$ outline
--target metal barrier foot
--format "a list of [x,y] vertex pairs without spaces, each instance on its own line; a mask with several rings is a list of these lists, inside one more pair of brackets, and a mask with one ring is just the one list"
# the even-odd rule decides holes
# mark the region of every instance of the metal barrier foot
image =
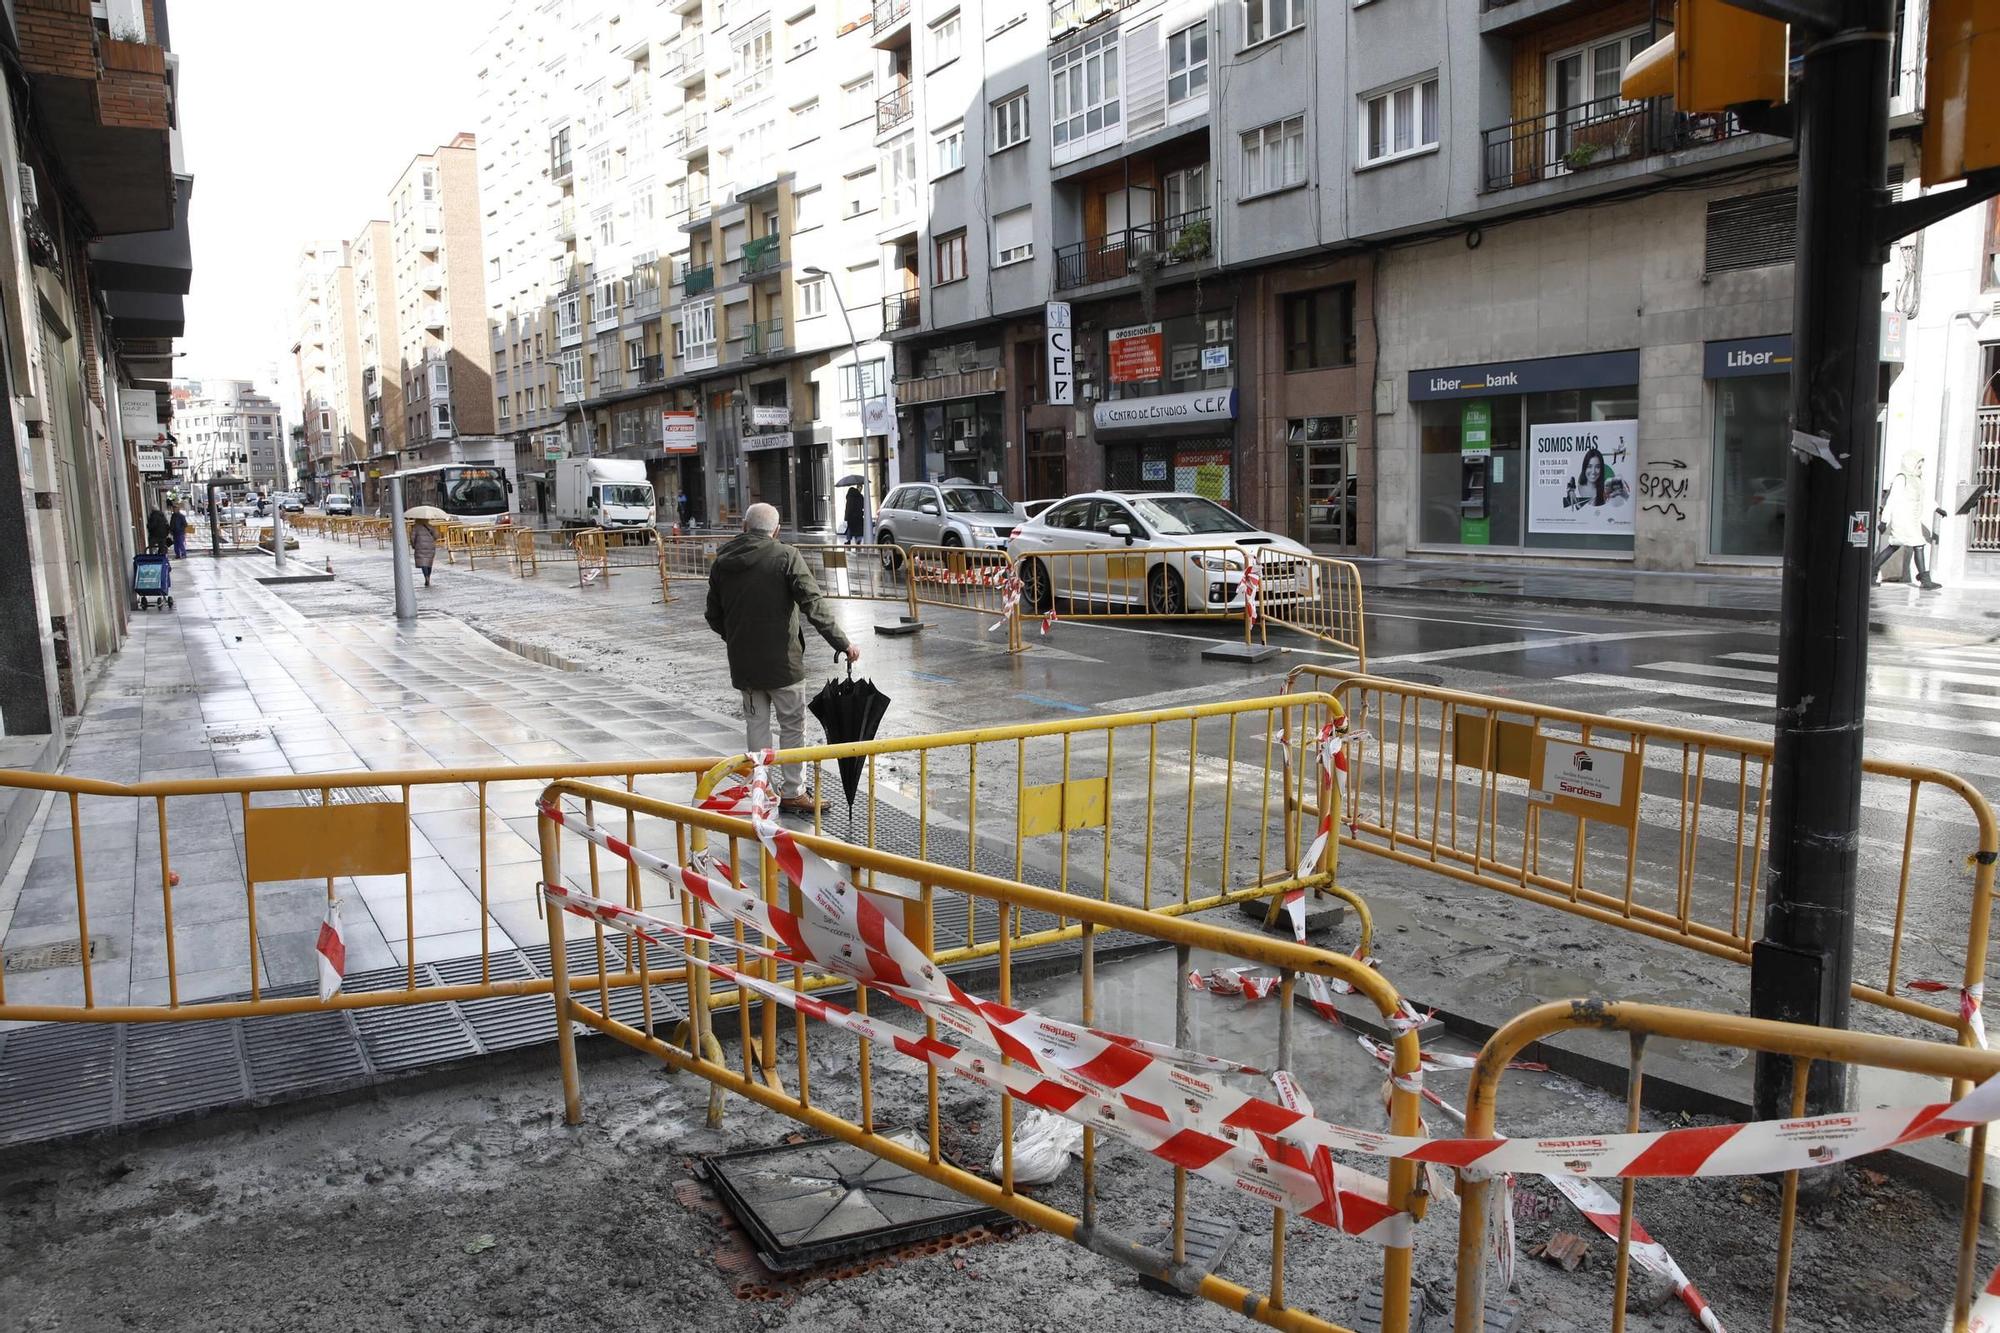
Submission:
[[1156,1252],[1162,1262],[1170,1265],[1175,1280],[1170,1281],[1144,1270],[1140,1272],[1140,1285],[1162,1294],[1189,1300],[1197,1298],[1201,1279],[1217,1270],[1239,1233],[1238,1225],[1225,1219],[1190,1214],[1186,1219],[1184,1229],[1184,1263],[1171,1266],[1172,1230],[1165,1226],[1150,1230],[1138,1237],[1138,1245],[1143,1249]]
[[903,616],[893,623],[877,622],[873,627],[876,635],[886,637],[902,637],[916,634],[924,628],[922,622],[909,616]]
[[[1266,931],[1287,938],[1295,937],[1291,919],[1280,909],[1273,918],[1270,904],[1280,900],[1244,899],[1237,904],[1240,913]],[[1337,930],[1344,922],[1347,906],[1337,900],[1331,902],[1310,900],[1305,915],[1305,932],[1308,938]]]
[[[1435,1291],[1419,1283],[1412,1293],[1410,1333],[1449,1333],[1453,1326],[1452,1299],[1449,1291]],[[1525,1312],[1519,1301],[1511,1296],[1488,1300],[1480,1333],[1520,1333]],[[1382,1305],[1380,1292],[1370,1291],[1364,1294],[1354,1327],[1357,1333],[1380,1333],[1382,1325]]]

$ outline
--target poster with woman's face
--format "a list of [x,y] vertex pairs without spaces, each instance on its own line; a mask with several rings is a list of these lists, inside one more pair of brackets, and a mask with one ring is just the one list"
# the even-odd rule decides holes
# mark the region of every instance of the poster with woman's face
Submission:
[[1636,507],[1633,484],[1638,472],[1636,419],[1532,426],[1529,431],[1529,527],[1531,532],[1632,535]]

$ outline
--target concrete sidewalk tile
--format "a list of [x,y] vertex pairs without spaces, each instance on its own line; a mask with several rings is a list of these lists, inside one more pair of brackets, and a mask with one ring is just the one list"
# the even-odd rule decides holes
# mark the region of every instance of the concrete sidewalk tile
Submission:
[[370,908],[385,936],[393,941],[412,931],[405,928],[413,923],[413,932],[417,938],[477,929],[480,909],[477,898],[471,892],[461,890],[449,892],[414,894],[408,905],[409,918],[406,922],[404,904],[383,900],[370,900]]
[[[538,855],[536,861],[489,866],[486,878],[488,905],[515,902],[532,902],[539,892],[541,869]],[[477,884],[472,884],[472,890],[477,896]]]
[[490,837],[507,836],[510,831],[500,817],[489,810],[483,813],[475,809],[416,813],[410,821],[435,844],[442,840],[476,839],[482,824]]
[[[479,956],[481,948],[481,933],[476,927],[464,931],[420,937],[415,941],[415,958],[418,963],[423,963]],[[514,939],[496,921],[489,925],[487,939],[489,951],[496,952],[516,948]],[[410,950],[404,941],[392,938],[387,942],[395,964],[406,965],[410,956]]]
[[[247,985],[249,934],[245,922],[183,923],[177,916],[174,934],[174,968],[180,975],[243,967]],[[164,932],[140,937],[133,942],[131,968],[134,981],[150,977],[164,978],[168,972]]]
[[409,804],[413,813],[431,813],[445,811],[472,811],[478,809],[478,800],[473,787],[463,783],[422,784],[411,789]]
[[[412,860],[410,874],[410,892],[419,893],[464,890],[467,883],[438,856]],[[395,897],[399,902],[405,892],[405,881],[402,875],[358,876],[353,879],[357,891],[365,898]]]
[[[178,998],[183,1005],[198,1001],[245,993],[251,989],[248,959],[239,964],[200,971],[181,971],[178,978]],[[143,1006],[166,1006],[169,1002],[169,983],[164,975],[133,978],[130,990],[130,1003]]]
[[[233,883],[212,881],[172,886],[172,902],[176,926],[236,921],[248,922],[248,896],[246,886],[239,880]],[[137,896],[129,915],[129,925],[143,936],[147,934],[157,935],[164,925],[165,900],[156,883]]]
[[[170,828],[168,868],[179,875],[182,886],[213,883],[243,885],[245,870],[234,836],[226,844],[210,832],[184,840]],[[157,841],[151,841],[140,851],[134,869],[133,882],[157,890],[159,878],[159,851]]]
[[[545,917],[538,914],[534,903],[530,901],[499,903],[492,908],[490,914],[522,948],[547,943],[548,925]],[[592,922],[573,913],[558,912],[565,938],[574,939],[591,935],[595,928]]]
[[[64,887],[45,885],[23,891],[12,912],[12,925],[23,927],[64,925],[74,930],[78,920],[78,901],[73,885]],[[92,933],[129,934],[133,908],[133,896],[129,882],[121,891],[117,886],[86,884],[84,903]]]

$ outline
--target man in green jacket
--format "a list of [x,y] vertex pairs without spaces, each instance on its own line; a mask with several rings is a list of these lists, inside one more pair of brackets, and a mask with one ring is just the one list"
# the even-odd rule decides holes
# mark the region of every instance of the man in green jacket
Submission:
[[[833,617],[800,553],[775,538],[780,519],[774,506],[758,502],[744,511],[744,533],[720,549],[711,570],[706,607],[706,623],[725,640],[732,684],[742,695],[748,753],[773,748],[770,714],[775,711],[781,749],[804,746],[805,692],[804,634],[799,621],[801,611],[827,643],[851,662],[860,660],[860,648],[849,641]],[[817,804],[805,791],[803,765],[787,765],[782,772],[780,796],[782,809],[810,814]]]

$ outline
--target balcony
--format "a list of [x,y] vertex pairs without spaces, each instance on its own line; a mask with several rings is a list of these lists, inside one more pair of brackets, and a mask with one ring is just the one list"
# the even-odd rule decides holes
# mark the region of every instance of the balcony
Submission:
[[910,0],[874,0],[872,12],[872,35],[879,46],[882,39],[907,26],[910,15]]
[[1059,290],[1117,281],[1136,273],[1145,261],[1161,267],[1204,260],[1211,256],[1211,209],[1203,208],[1061,247],[1056,252],[1056,286]]
[[599,371],[594,380],[594,389],[597,396],[616,391],[622,386],[622,371],[613,367]]
[[876,105],[876,135],[885,134],[910,121],[913,115],[913,97],[910,89],[907,85],[879,98]]
[[1062,36],[1130,7],[1137,0],[1050,0],[1050,37],[1052,41]]
[[745,243],[741,251],[741,276],[746,279],[776,274],[781,266],[782,258],[778,236],[774,234],[756,238]]
[[688,268],[682,276],[683,297],[692,297],[712,291],[715,285],[715,267],[711,264],[698,268]]
[[663,382],[666,378],[665,359],[663,354],[643,357],[635,373],[637,384],[655,384]]
[[576,211],[573,205],[566,204],[559,208],[555,230],[555,239],[562,244],[575,240],[577,232]]
[[551,169],[551,179],[558,183],[570,179],[573,173],[573,162],[571,153],[566,150],[556,155],[552,162]]
[[1614,95],[1483,131],[1483,190],[1493,192],[1584,173],[1613,164],[1722,141],[1746,133],[1734,116],[1726,113],[1694,115],[1678,113],[1667,98],[1633,103]]
[[425,292],[440,292],[443,285],[443,275],[441,266],[434,264],[424,265],[419,274],[419,288]]
[[32,88],[34,129],[56,159],[71,166],[67,181],[95,236],[164,231],[176,225],[176,199],[167,54],[145,31],[129,29],[125,40],[97,30],[90,5],[73,0],[16,0],[12,14],[19,43],[19,67]]
[[706,74],[704,38],[698,34],[690,38],[684,38],[668,49],[662,72],[684,87],[703,81]]
[[687,115],[685,123],[686,155],[691,156],[706,151],[708,144],[708,113],[703,110]]
[[776,319],[750,324],[745,328],[744,353],[745,357],[759,357],[772,355],[784,351],[786,343],[783,319]]
[[921,314],[919,293],[914,290],[884,297],[881,304],[883,333],[887,333],[917,327],[920,321]]
[[421,315],[422,324],[425,329],[441,330],[448,324],[445,307],[440,304],[432,302],[423,304]]

